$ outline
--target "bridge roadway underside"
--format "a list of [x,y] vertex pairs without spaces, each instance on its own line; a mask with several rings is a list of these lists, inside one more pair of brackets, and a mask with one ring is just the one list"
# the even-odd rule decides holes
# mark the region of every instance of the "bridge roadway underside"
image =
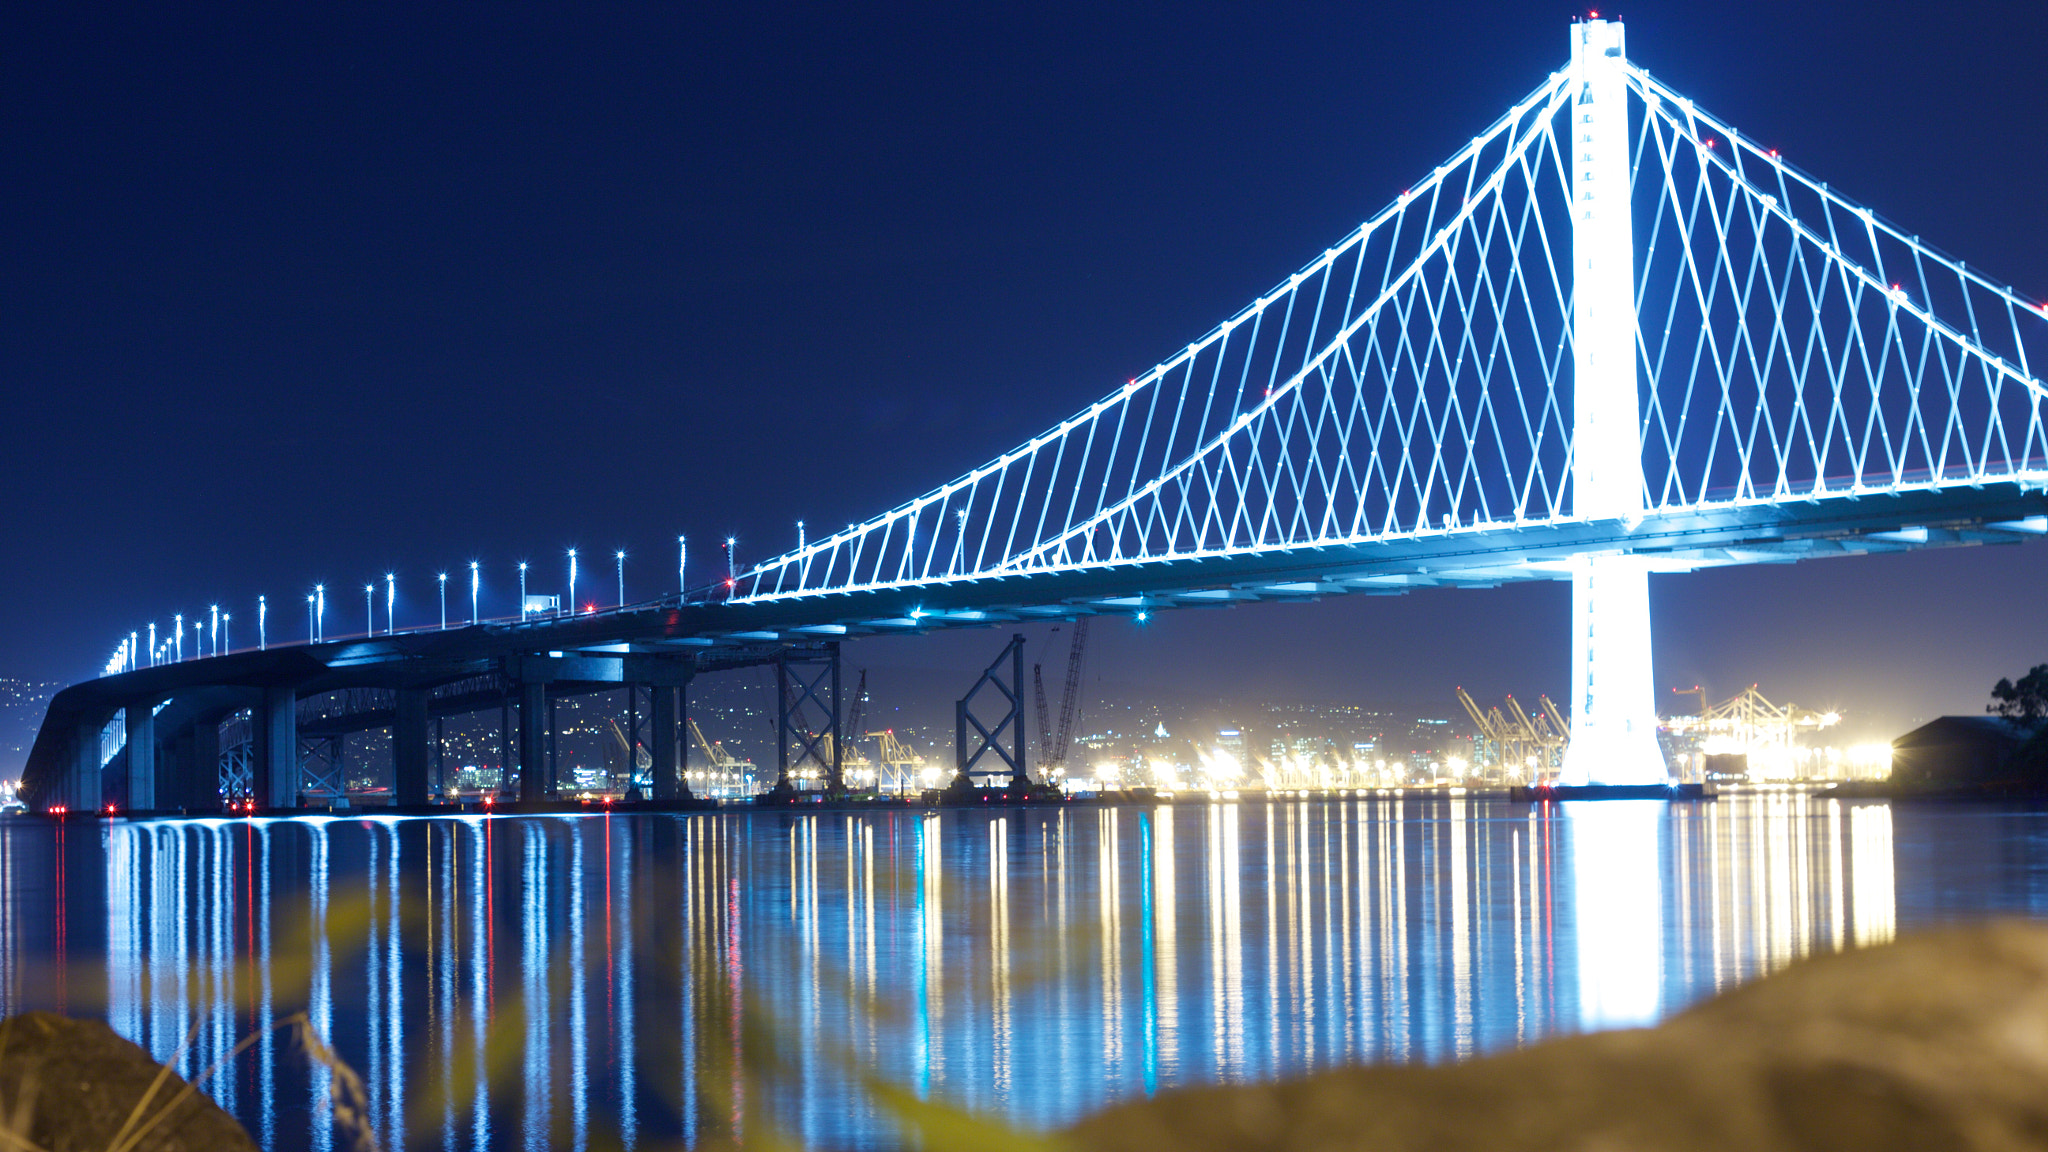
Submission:
[[[137,670],[76,684],[54,697],[23,774],[23,796],[38,807],[97,808],[110,794],[98,756],[101,732],[122,709],[128,717],[127,802],[131,808],[193,810],[215,805],[209,725],[245,707],[251,711],[258,801],[283,808],[297,802],[277,765],[296,754],[296,700],[354,688],[390,689],[400,803],[425,802],[424,735],[437,693],[482,676],[515,708],[523,792],[536,777],[546,694],[636,684],[656,687],[656,721],[673,729],[682,714],[677,697],[696,673],[775,661],[789,651],[863,636],[1262,601],[1302,601],[1342,593],[1397,594],[1420,587],[1489,587],[1512,581],[1569,579],[1577,557],[1633,553],[1663,572],[1985,543],[2011,543],[2048,535],[2048,489],[2003,481],[1977,487],[1867,494],[1773,504],[1732,504],[1624,521],[1455,526],[1400,539],[1351,545],[1269,549],[1175,561],[1122,561],[1081,568],[822,595],[748,597],[725,602],[674,597],[606,612],[280,647]],[[656,758],[656,795],[672,794],[681,777],[680,742],[659,731],[650,748]]]

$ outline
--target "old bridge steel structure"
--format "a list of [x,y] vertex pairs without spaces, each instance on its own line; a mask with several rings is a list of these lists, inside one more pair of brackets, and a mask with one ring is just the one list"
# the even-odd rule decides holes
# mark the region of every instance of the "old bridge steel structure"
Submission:
[[[424,800],[427,717],[463,703],[462,683],[515,713],[522,794],[537,795],[546,696],[630,683],[654,686],[654,795],[675,795],[681,780],[680,691],[697,672],[749,662],[836,659],[836,643],[853,637],[1168,608],[1547,579],[1573,584],[1570,778],[1629,782],[1657,778],[1647,588],[1649,573],[2036,537],[2048,533],[2047,308],[1935,251],[1711,117],[1629,61],[1618,21],[1574,23],[1569,63],[1420,182],[1282,283],[1148,372],[991,462],[867,522],[812,539],[711,589],[607,612],[219,656],[105,676],[60,692],[32,752],[23,792],[42,805],[94,806],[107,794],[196,802],[212,785],[219,718],[250,709],[250,772],[271,804],[287,803],[300,699],[350,686],[390,689],[400,801]],[[115,715],[128,717],[118,776],[99,737]]]

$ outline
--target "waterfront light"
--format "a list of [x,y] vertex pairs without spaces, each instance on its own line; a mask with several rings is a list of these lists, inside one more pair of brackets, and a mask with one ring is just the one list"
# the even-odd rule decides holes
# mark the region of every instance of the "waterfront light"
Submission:
[[472,560],[469,564],[471,578],[470,585],[471,615],[471,626],[479,624],[478,602],[480,586],[479,561]]
[[440,623],[441,630],[445,630],[447,626],[446,599],[446,589],[447,573],[441,572],[438,576]]
[[619,550],[614,553],[617,564],[618,603],[622,608],[625,603],[625,593],[623,579],[623,561],[626,555],[625,550]]

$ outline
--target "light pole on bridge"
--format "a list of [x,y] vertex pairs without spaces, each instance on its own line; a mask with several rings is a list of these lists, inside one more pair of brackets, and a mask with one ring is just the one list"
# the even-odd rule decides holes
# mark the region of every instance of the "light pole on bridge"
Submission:
[[625,594],[623,578],[623,562],[626,555],[625,550],[619,550],[614,553],[617,566],[618,603],[622,608],[625,603]]
[[728,536],[724,542],[728,560],[728,596],[736,587],[736,538]]
[[679,601],[686,600],[687,595],[686,563],[687,559],[686,536],[678,535],[678,563]]
[[308,607],[308,634],[309,644],[317,641],[315,618],[315,596],[309,593],[306,598]]
[[374,636],[374,581],[365,585],[366,623],[366,638]]
[[267,649],[267,601],[265,596],[259,595],[259,612],[258,616],[259,632],[259,651]]
[[447,573],[443,572],[438,574],[440,629],[445,630],[447,626],[446,597],[446,589]]
[[209,640],[211,655],[216,656],[220,655],[219,634],[219,608],[216,604],[209,607],[211,619],[210,625]]
[[527,614],[527,572],[528,566],[527,562],[522,561],[518,563],[520,598],[520,617],[523,621]]
[[387,572],[386,578],[387,602],[387,636],[395,634],[395,573]]
[[473,627],[479,623],[478,603],[480,584],[479,561],[472,560],[469,564],[471,578],[470,583],[471,617],[470,623]]
[[182,614],[174,614],[174,640],[175,662],[182,662]]
[[157,637],[157,624],[153,621],[148,625],[150,660],[150,666],[158,665],[160,655]]
[[568,566],[568,595],[565,607],[568,612],[573,613],[574,609],[576,574],[577,576],[576,549],[571,548],[567,550]]
[[324,584],[316,584],[316,624],[315,631],[316,639],[324,642]]
[[221,652],[226,653],[232,651],[230,633],[231,613],[221,613]]

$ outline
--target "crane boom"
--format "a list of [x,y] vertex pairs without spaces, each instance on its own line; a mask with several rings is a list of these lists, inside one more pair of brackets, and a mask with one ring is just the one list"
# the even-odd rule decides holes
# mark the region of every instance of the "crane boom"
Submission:
[[1089,618],[1084,616],[1074,622],[1073,638],[1058,728],[1053,743],[1048,767],[1064,764],[1079,705],[1081,675]]

